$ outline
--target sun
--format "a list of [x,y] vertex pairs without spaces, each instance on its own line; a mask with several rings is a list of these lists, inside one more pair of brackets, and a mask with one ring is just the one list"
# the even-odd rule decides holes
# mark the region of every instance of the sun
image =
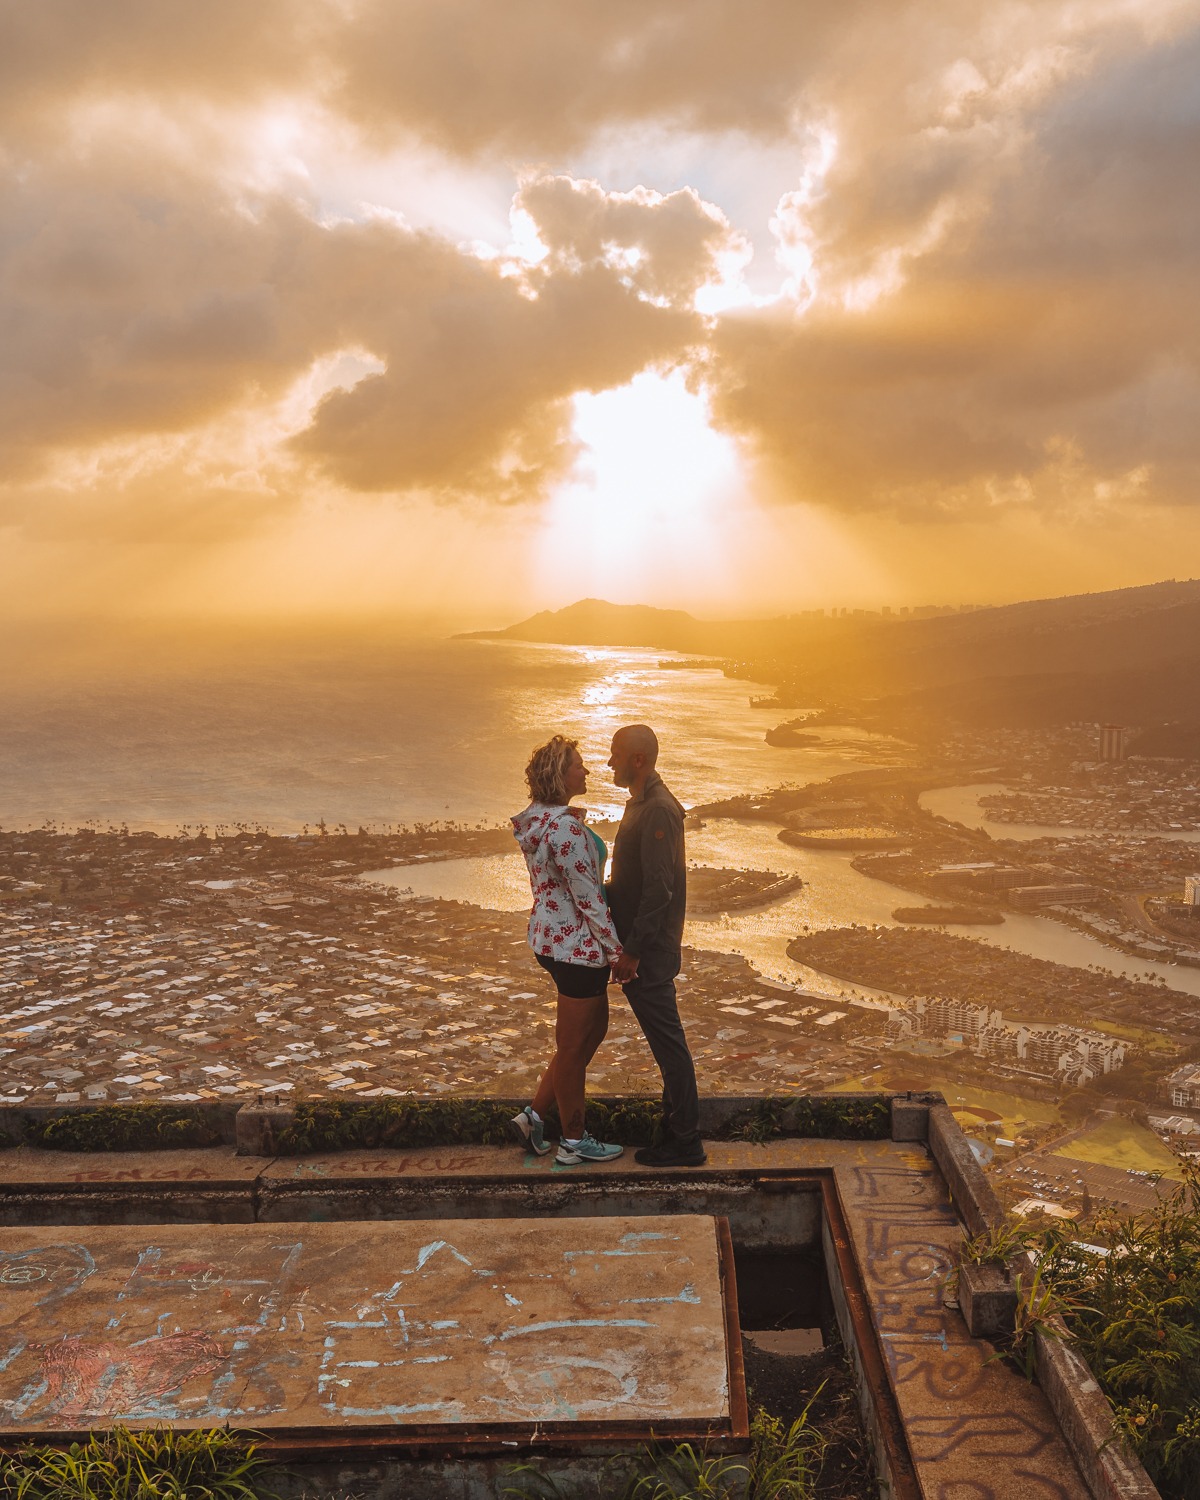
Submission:
[[725,586],[724,535],[742,483],[741,462],[735,442],[712,427],[706,396],[689,389],[682,371],[643,371],[625,386],[596,394],[582,393],[575,396],[573,434],[582,451],[569,479],[548,499],[538,548],[539,564],[579,581],[574,597],[586,592],[621,602],[656,602],[670,596],[695,596],[698,583]]

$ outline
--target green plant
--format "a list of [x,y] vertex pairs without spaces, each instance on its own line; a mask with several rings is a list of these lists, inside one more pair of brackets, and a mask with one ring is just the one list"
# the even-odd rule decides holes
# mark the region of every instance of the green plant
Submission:
[[1044,1278],[1043,1267],[1039,1264],[1030,1278],[1017,1274],[1014,1280],[1016,1299],[1013,1334],[1009,1344],[999,1357],[1009,1359],[1031,1382],[1036,1375],[1037,1335],[1039,1330],[1046,1336],[1064,1339],[1072,1337],[1063,1320],[1063,1314],[1070,1309],[1067,1302]]
[[750,1109],[732,1126],[731,1133],[734,1139],[749,1141],[755,1144],[764,1145],[770,1140],[783,1135],[786,1101],[776,1098],[767,1097],[756,1100]]
[[1184,1162],[1182,1186],[1147,1211],[1132,1215],[1109,1213],[1099,1217],[1091,1233],[1109,1252],[1100,1256],[1075,1244],[1064,1229],[1054,1227],[1044,1232],[1040,1267],[1047,1281],[1067,1303],[1064,1315],[1078,1350],[1115,1407],[1117,1431],[1137,1453],[1155,1483],[1169,1500],[1200,1500],[1200,1332],[1197,1311],[1200,1306],[1200,1167]]
[[748,1454],[711,1456],[689,1443],[669,1448],[656,1444],[643,1450],[637,1472],[626,1489],[624,1500],[702,1500],[735,1495],[744,1500],[811,1500],[824,1460],[827,1440],[809,1421],[810,1412],[825,1386],[822,1382],[794,1422],[786,1429],[782,1420],[760,1407],[753,1412],[750,1425],[751,1446]]
[[[439,1099],[392,1098],[363,1102],[328,1100],[301,1101],[296,1107],[292,1123],[280,1132],[276,1142],[282,1155],[360,1148],[500,1144],[510,1139],[508,1122],[518,1106],[515,1102],[456,1098]],[[661,1130],[661,1105],[656,1099],[630,1098],[610,1102],[589,1100],[587,1106],[588,1127],[597,1137],[628,1145],[653,1143]]]
[[643,1450],[640,1465],[641,1472],[635,1474],[624,1493],[624,1500],[722,1500],[734,1490],[735,1476],[746,1473],[747,1464],[733,1455],[708,1455],[703,1447],[685,1443],[670,1447],[654,1444]]
[[[758,1500],[812,1500],[824,1460],[828,1440],[809,1422],[810,1411],[824,1389],[824,1381],[790,1427],[761,1407],[753,1411],[750,1426],[750,1448],[747,1454],[710,1455],[702,1444],[652,1444],[640,1449],[622,1494],[624,1500]],[[509,1465],[505,1472],[514,1482],[500,1491],[505,1500],[571,1500],[571,1491],[563,1489],[538,1461],[530,1460]]]
[[1013,1257],[1025,1248],[1027,1235],[1026,1225],[1008,1218],[963,1241],[959,1246],[957,1258],[960,1264],[1007,1266]]
[[66,1447],[28,1446],[11,1457],[0,1458],[0,1496],[21,1500],[265,1500],[271,1493],[260,1485],[269,1461],[257,1454],[253,1443],[227,1431],[207,1430],[177,1433],[165,1428],[135,1431],[119,1426]]
[[498,1144],[508,1139],[508,1121],[516,1106],[489,1100],[390,1098],[361,1103],[330,1100],[303,1101],[296,1106],[292,1123],[279,1133],[277,1144],[281,1155],[355,1148],[408,1147],[474,1144]]
[[824,1389],[823,1381],[795,1421],[786,1430],[783,1421],[760,1408],[754,1412],[751,1422],[752,1447],[748,1467],[745,1500],[808,1500],[813,1494],[823,1466],[827,1442],[825,1436],[809,1423],[809,1413]]
[[608,1102],[589,1099],[587,1103],[587,1127],[597,1138],[628,1146],[653,1145],[665,1136],[665,1124],[661,1102],[656,1098],[641,1098],[631,1097]]
[[766,1097],[755,1101],[750,1108],[732,1121],[721,1134],[725,1138],[764,1144],[773,1139],[786,1138],[843,1139],[886,1139],[891,1129],[890,1102],[887,1096],[855,1096],[833,1095],[796,1097]]
[[882,1095],[847,1096],[843,1095],[803,1097],[792,1101],[792,1123],[789,1133],[798,1137],[817,1138],[876,1140],[889,1138],[891,1129],[890,1097]]
[[67,1113],[27,1125],[26,1140],[29,1145],[64,1151],[156,1150],[220,1144],[222,1133],[198,1112],[185,1105],[157,1104],[133,1104],[129,1105],[109,1105]]
[[544,1471],[538,1463],[531,1461],[522,1461],[505,1466],[505,1474],[514,1482],[507,1485],[500,1491],[502,1500],[571,1500],[571,1496],[563,1490],[555,1479]]

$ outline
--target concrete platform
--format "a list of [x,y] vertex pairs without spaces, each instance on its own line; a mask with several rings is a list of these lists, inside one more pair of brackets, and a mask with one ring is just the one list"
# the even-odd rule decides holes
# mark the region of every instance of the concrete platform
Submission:
[[[1086,1500],[1089,1492],[1045,1392],[994,1359],[994,1347],[970,1337],[947,1286],[963,1227],[941,1168],[922,1141],[778,1140],[765,1145],[711,1142],[705,1169],[641,1168],[629,1153],[602,1168],[560,1168],[512,1148],[478,1146],[334,1153],[304,1158],[233,1158],[227,1151],[158,1153],[133,1161],[20,1150],[0,1153],[0,1208],[14,1224],[57,1218],[59,1229],[0,1229],[0,1248],[49,1244],[98,1244],[106,1234],[125,1235],[127,1243],[163,1246],[177,1232],[201,1263],[222,1264],[213,1247],[246,1243],[322,1245],[393,1244],[415,1220],[430,1220],[429,1235],[457,1245],[460,1225],[489,1214],[492,1236],[538,1217],[533,1233],[542,1256],[565,1228],[588,1237],[554,1251],[619,1244],[600,1237],[667,1224],[675,1230],[691,1216],[728,1216],[737,1244],[768,1251],[819,1242],[822,1222],[837,1234],[826,1267],[845,1262],[844,1284],[858,1283],[852,1333],[867,1360],[867,1387],[890,1392],[899,1419],[901,1452],[892,1476],[892,1495],[955,1500],[996,1495],[1054,1500]],[[203,1201],[246,1223],[125,1229],[70,1228],[80,1215],[156,1220],[198,1213]],[[30,1354],[22,1354],[23,1385],[15,1382],[16,1359],[0,1373],[0,1396],[12,1400],[37,1373]],[[250,1424],[272,1430],[260,1396],[247,1387]],[[399,1279],[386,1260],[366,1296]],[[550,1351],[593,1359],[572,1337]],[[210,1388],[180,1386],[174,1404]],[[14,1416],[0,1405],[0,1440]],[[11,1334],[0,1342],[0,1363],[17,1341]],[[11,1298],[4,1296],[0,1326],[9,1327]],[[179,1296],[155,1311],[192,1307]],[[205,1326],[175,1317],[182,1333]],[[46,1340],[47,1333],[22,1329],[22,1337]],[[517,1337],[498,1345],[509,1359]],[[167,1409],[146,1405],[149,1421]],[[317,1395],[336,1403],[342,1389]],[[955,1203],[967,1206],[956,1178]],[[1134,1493],[1126,1487],[1092,1494]]]
[[695,1214],[613,1219],[405,1221],[388,1223],[272,1224],[0,1230],[0,1439],[69,1433],[100,1424],[232,1425],[273,1435],[278,1430],[395,1435],[436,1431],[443,1437],[502,1429],[647,1429],[729,1433],[745,1401],[738,1358],[730,1366],[730,1329],[723,1294],[723,1246],[718,1221]]

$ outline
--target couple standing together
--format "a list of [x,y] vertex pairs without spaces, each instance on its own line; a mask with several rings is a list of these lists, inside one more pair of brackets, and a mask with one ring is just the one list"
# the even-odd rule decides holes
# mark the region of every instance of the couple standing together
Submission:
[[576,742],[557,735],[535,751],[525,771],[532,803],[511,821],[529,870],[533,899],[528,939],[537,961],[553,979],[557,992],[556,1049],[531,1102],[511,1122],[521,1143],[541,1155],[551,1150],[544,1137],[544,1116],[556,1104],[562,1133],[555,1161],[564,1165],[609,1161],[623,1154],[620,1146],[597,1141],[585,1128],[585,1071],[608,1030],[608,979],[620,983],[662,1075],[666,1139],[634,1153],[639,1163],[661,1166],[703,1165],[695,1069],[678,1012],[675,979],[680,969],[686,895],[683,809],[657,773],[658,740],[646,725],[631,725],[614,734],[608,763],[615,783],[630,794],[614,843],[611,880],[603,883],[607,849],[570,800],[586,792],[588,772]]

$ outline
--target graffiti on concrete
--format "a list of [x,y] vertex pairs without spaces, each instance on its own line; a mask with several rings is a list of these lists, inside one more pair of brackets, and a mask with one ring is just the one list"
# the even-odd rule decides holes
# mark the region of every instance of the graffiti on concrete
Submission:
[[1050,1500],[1086,1500],[1087,1492],[1065,1450],[1057,1424],[1041,1390],[997,1366],[991,1346],[970,1337],[956,1306],[949,1306],[947,1291],[961,1230],[935,1166],[923,1152],[909,1152],[891,1169],[877,1163],[838,1174],[842,1205],[860,1255],[865,1285],[923,1491],[934,1500],[1002,1500],[1016,1492]]
[[0,1432],[69,1430],[95,1420],[253,1426],[606,1420],[727,1419],[730,1405],[720,1269],[714,1220],[681,1215],[659,1218],[538,1221],[405,1221],[365,1224],[168,1226],[149,1231],[128,1227],[89,1228],[75,1245],[39,1243],[37,1229],[0,1229]]

